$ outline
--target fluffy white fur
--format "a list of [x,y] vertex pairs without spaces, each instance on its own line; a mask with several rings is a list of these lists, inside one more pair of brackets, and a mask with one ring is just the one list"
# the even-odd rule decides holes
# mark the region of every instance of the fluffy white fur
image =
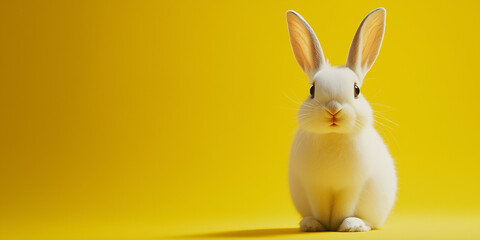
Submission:
[[355,98],[354,85],[361,87],[365,75],[373,64],[378,54],[383,38],[385,22],[385,9],[380,8],[371,12],[362,22],[353,40],[346,66],[332,67],[325,62],[323,52],[313,31],[305,20],[293,11],[287,11],[287,18],[291,43],[297,61],[308,76],[315,89],[314,97],[309,96],[301,106],[298,115],[299,128],[296,134],[291,150],[289,168],[289,180],[291,196],[295,206],[304,219],[300,223],[301,231],[323,231],[327,230],[346,231],[368,231],[373,228],[378,228],[383,225],[395,201],[397,188],[396,173],[393,160],[383,140],[373,126],[372,108],[361,93]]

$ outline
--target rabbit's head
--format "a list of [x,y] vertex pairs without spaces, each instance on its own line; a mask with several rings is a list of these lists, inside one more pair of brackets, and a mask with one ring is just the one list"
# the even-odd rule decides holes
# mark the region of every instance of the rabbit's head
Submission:
[[384,34],[386,13],[384,8],[378,8],[367,15],[361,23],[353,39],[345,66],[330,66],[325,60],[322,49],[315,34],[309,25],[300,15],[293,11],[287,11],[287,18],[290,40],[296,60],[310,80],[310,95],[300,107],[298,117],[300,127],[308,131],[319,133],[351,133],[361,131],[365,126],[372,125],[373,121],[372,109],[367,101],[360,92],[364,77],[372,66],[379,52]]

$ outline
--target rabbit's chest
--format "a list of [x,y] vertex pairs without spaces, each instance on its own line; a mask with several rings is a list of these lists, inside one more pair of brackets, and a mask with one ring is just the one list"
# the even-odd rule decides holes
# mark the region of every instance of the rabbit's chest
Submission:
[[296,175],[302,178],[302,182],[319,186],[337,187],[341,188],[347,186],[358,183],[364,180],[368,174],[371,164],[366,159],[365,153],[362,149],[361,144],[353,139],[340,139],[335,142],[332,140],[326,139],[309,143],[305,143],[297,148],[295,152],[292,152],[291,161],[291,170],[295,171]]

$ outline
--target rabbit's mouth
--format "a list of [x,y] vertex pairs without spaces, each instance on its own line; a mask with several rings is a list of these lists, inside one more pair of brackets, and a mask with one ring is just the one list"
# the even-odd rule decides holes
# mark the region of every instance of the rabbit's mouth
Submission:
[[333,127],[338,127],[338,124],[339,118],[337,118],[334,116],[333,115],[331,119],[330,117],[330,125],[328,126]]

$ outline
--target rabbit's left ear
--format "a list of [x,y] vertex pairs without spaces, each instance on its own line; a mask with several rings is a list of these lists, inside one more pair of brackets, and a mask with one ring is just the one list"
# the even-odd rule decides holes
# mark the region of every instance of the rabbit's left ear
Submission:
[[307,22],[297,13],[291,10],[287,11],[287,18],[288,28],[290,39],[291,44],[295,57],[298,63],[307,76],[312,79],[318,70],[325,65],[325,61],[322,49],[318,40],[314,32]]
[[386,10],[383,8],[377,8],[368,14],[363,20],[358,28],[351,45],[348,55],[346,66],[353,70],[359,77],[361,81],[370,69],[374,63],[380,50],[384,35],[386,18]]

